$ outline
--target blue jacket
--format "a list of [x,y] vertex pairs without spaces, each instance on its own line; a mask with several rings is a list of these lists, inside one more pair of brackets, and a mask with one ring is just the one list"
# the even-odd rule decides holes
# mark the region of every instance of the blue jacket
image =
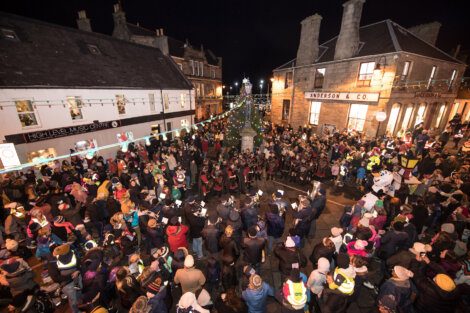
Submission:
[[266,312],[266,301],[268,296],[274,296],[274,292],[272,287],[268,283],[263,282],[261,288],[256,290],[250,289],[245,289],[242,293],[242,297],[245,301],[248,307],[248,313],[262,313]]
[[270,212],[268,212],[264,215],[266,216],[267,232],[268,236],[271,236],[275,238],[279,238],[283,236],[285,224],[283,217],[278,214]]
[[165,300],[167,293],[167,288],[166,286],[162,286],[162,287],[158,293],[148,301],[149,306],[151,307],[151,311],[148,313],[167,313],[168,311],[167,306],[166,308]]

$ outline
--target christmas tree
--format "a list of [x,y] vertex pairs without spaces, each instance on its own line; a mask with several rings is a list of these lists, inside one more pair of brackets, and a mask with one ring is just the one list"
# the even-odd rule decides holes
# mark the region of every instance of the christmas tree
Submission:
[[[254,138],[254,142],[255,146],[259,146],[262,141],[262,120],[258,108],[253,103],[251,92],[246,90],[245,87],[250,82],[246,79],[244,79],[244,83],[240,91],[240,96],[236,99],[235,104],[236,108],[229,117],[227,121],[224,142],[224,146],[236,147],[240,147],[241,139],[240,133],[245,126],[246,119],[248,118],[252,129],[256,132],[256,136]],[[251,110],[251,115],[246,113],[248,103],[251,102],[250,108]]]

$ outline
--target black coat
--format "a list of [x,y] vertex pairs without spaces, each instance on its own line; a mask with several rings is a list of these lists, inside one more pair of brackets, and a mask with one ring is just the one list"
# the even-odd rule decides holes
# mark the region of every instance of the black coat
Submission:
[[298,249],[290,250],[292,249],[286,248],[284,245],[280,244],[274,249],[274,254],[279,260],[279,270],[283,275],[288,276],[292,270],[292,265],[298,262],[299,269],[306,266],[307,260],[304,254]]
[[237,261],[239,256],[240,252],[236,243],[233,239],[228,237],[224,234],[221,238],[219,242],[220,246],[223,250],[221,259],[223,263],[229,265]]
[[206,249],[209,253],[216,253],[220,250],[219,245],[219,240],[221,232],[217,225],[206,225],[202,231],[202,236],[204,240],[204,244]]
[[415,308],[417,312],[422,313],[451,313],[455,312],[460,299],[460,294],[457,288],[451,292],[447,292],[439,288],[434,282],[434,281],[428,278],[423,278],[419,279],[413,279],[418,291],[417,296],[415,303]]
[[268,236],[271,236],[275,238],[279,238],[283,236],[285,224],[284,218],[278,214],[269,212],[268,211],[265,215],[267,227],[267,232]]

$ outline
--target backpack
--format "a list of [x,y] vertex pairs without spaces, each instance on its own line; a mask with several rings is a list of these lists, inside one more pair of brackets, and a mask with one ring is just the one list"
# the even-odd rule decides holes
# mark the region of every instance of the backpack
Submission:
[[296,310],[304,308],[307,301],[307,289],[305,285],[302,281],[296,282],[292,282],[291,280],[287,280],[283,287],[283,295],[285,300]]

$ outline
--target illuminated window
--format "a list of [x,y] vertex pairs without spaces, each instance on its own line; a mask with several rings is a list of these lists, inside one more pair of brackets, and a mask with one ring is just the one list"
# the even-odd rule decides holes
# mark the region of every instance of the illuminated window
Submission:
[[400,110],[400,104],[396,103],[392,106],[392,108],[390,114],[389,119],[386,130],[387,130],[388,133],[393,134],[395,129],[396,123],[398,119],[398,115]]
[[150,93],[149,95],[148,93],[149,100],[149,104],[150,110],[151,112],[155,112],[156,111],[155,104],[155,97],[154,93]]
[[368,105],[358,104],[351,104],[349,113],[348,124],[348,129],[352,129],[358,131],[363,131],[367,113],[368,107]]
[[57,151],[53,148],[49,148],[45,149],[43,149],[36,151],[27,153],[27,157],[29,162],[41,162],[46,160],[57,156]]
[[288,120],[290,111],[290,100],[286,99],[283,100],[282,115],[282,120]]
[[316,102],[312,101],[311,103],[310,110],[310,114],[309,123],[313,125],[318,125],[321,106],[321,102]]
[[433,84],[433,80],[434,80],[437,68],[436,66],[433,66],[431,70],[431,71],[428,81],[427,85],[427,89],[430,89]]
[[449,119],[452,119],[458,112],[458,108],[459,110],[460,103],[456,102],[453,106],[450,114],[449,115]]
[[324,68],[318,68],[320,69],[316,69],[315,75],[314,88],[323,88],[324,78],[325,73],[326,69]]
[[402,123],[402,128],[403,130],[407,130],[410,121],[413,108],[410,106],[406,108],[404,116]]
[[199,71],[200,75],[198,76],[204,76],[204,66],[203,62],[199,62],[200,72]]
[[449,89],[451,89],[452,88],[456,78],[457,74],[457,70],[453,70],[451,76],[450,80],[449,81]]
[[425,104],[421,104],[419,107],[416,115],[415,126],[419,124],[424,122],[424,117],[426,110],[426,106]]
[[81,98],[82,97],[69,96],[71,97],[67,97],[67,101],[70,115],[73,121],[74,120],[78,120],[83,119],[82,111],[81,111],[83,104]]
[[442,104],[439,109],[438,115],[436,121],[435,127],[438,128],[439,128],[440,125],[442,120],[443,115],[445,111],[445,104]]
[[170,108],[169,102],[169,98],[168,94],[164,94],[163,96],[164,108],[165,110],[169,110]]
[[290,87],[291,85],[292,87],[293,77],[293,73],[291,72],[286,72],[285,76],[285,80],[284,87],[285,89]]
[[401,75],[400,77],[401,81],[406,81],[408,77],[410,70],[411,66],[411,62],[410,61],[406,61],[404,64],[403,70]]
[[375,62],[368,62],[366,63],[361,63],[360,66],[359,74],[357,82],[357,86],[370,86],[375,67]]
[[180,93],[180,98],[181,108],[184,108],[185,106],[185,95],[183,92],[181,95]]
[[126,114],[126,100],[124,95],[116,95],[116,100],[118,112],[119,115],[123,115]]
[[18,116],[23,127],[35,126],[39,124],[38,123],[32,103],[28,100],[22,100],[18,101],[15,101],[15,104]]

